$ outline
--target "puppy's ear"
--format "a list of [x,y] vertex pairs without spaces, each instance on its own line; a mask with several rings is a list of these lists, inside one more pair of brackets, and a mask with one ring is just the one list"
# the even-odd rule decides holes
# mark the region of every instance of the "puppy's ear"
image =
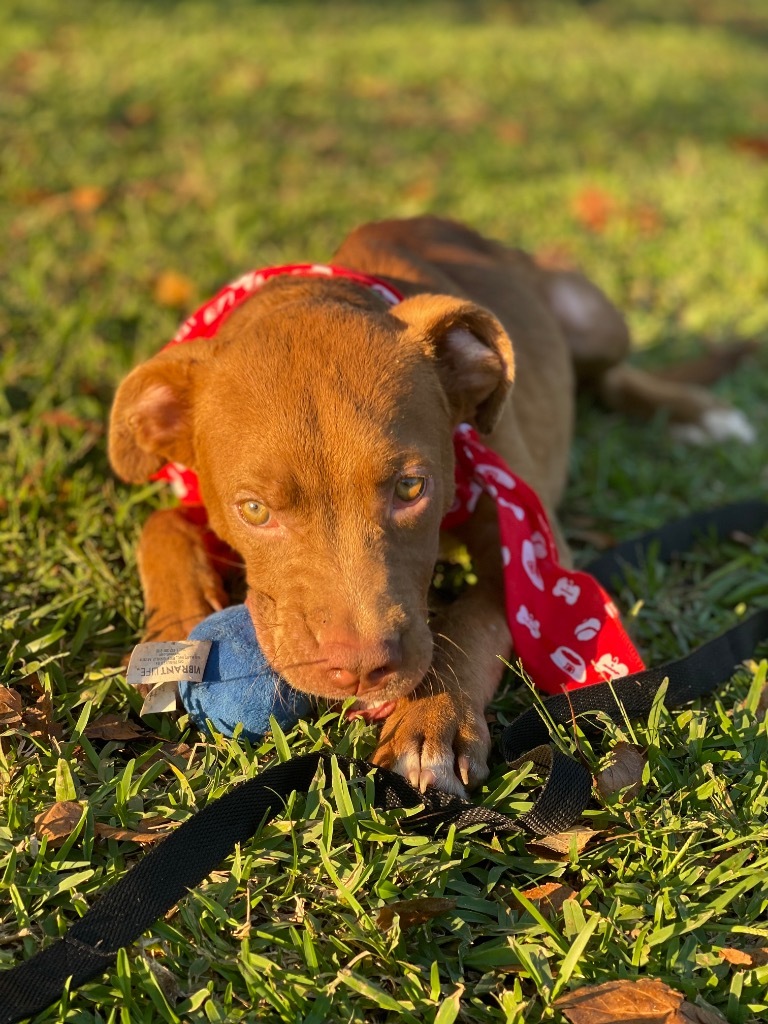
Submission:
[[[131,372],[118,388],[111,412],[109,432],[109,456],[113,469],[124,481],[137,483],[147,480],[168,461],[175,461],[190,467],[194,466],[193,409],[196,375],[201,365],[193,344],[176,346],[163,351]],[[207,349],[212,343],[206,340],[203,344]]]
[[474,423],[482,433],[490,433],[499,419],[514,378],[514,357],[510,339],[497,319],[487,310],[469,301],[441,295],[424,295],[404,300],[393,311],[395,316],[410,326],[424,349],[435,359],[443,386],[456,416],[456,422],[468,421]]

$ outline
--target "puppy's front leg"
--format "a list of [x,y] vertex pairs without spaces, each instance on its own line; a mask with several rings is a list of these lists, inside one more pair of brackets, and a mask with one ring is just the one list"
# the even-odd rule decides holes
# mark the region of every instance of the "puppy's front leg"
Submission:
[[178,507],[154,512],[144,526],[138,547],[137,560],[144,597],[146,614],[144,639],[150,641],[184,639],[195,626],[212,612],[222,609],[228,602],[222,578],[214,565],[205,544],[205,528],[192,523]]
[[479,580],[441,613],[433,623],[435,653],[432,666],[421,684],[399,703],[384,724],[373,762],[400,772],[422,791],[430,785],[463,797],[466,785],[471,788],[482,782],[488,774],[489,733],[484,711],[496,690],[505,668],[498,656],[509,657],[511,640],[505,612],[502,567],[495,507],[481,502],[472,520],[472,530],[464,538],[473,557]]

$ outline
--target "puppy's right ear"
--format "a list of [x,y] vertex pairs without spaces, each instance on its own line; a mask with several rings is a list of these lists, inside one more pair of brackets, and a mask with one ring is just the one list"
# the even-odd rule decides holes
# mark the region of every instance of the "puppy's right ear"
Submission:
[[[168,461],[178,462],[190,468],[194,467],[193,414],[196,377],[201,365],[193,344],[183,344],[165,350],[132,371],[119,387],[111,411],[109,433],[109,459],[117,475],[127,482],[145,482]],[[207,350],[211,341],[204,341]]]

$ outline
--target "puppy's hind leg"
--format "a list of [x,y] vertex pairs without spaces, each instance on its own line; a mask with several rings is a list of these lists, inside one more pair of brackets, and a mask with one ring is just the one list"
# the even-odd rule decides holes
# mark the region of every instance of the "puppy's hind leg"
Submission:
[[574,272],[542,270],[541,277],[544,295],[571,349],[578,382],[594,390],[606,407],[647,420],[662,412],[668,417],[674,437],[690,443],[705,444],[730,440],[751,443],[756,439],[755,430],[742,412],[721,401],[701,383],[712,383],[734,366],[750,351],[750,345],[737,345],[715,350],[698,360],[652,373],[630,365],[625,361],[630,352],[630,335],[623,317],[600,290],[580,274]]
[[599,395],[608,407],[624,413],[649,419],[661,411],[668,416],[673,436],[682,441],[702,445],[733,440],[748,444],[756,441],[756,431],[743,412],[722,402],[707,388],[674,380],[668,380],[627,364],[623,363],[608,370],[598,382]]

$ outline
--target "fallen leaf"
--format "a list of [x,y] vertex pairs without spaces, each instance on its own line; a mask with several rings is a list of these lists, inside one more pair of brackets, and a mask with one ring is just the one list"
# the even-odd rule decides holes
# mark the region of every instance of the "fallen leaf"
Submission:
[[[576,897],[576,891],[565,883],[552,882],[520,891],[522,895],[537,906],[543,917],[550,920],[560,913],[565,902]],[[515,898],[511,896],[510,901]]]
[[748,953],[738,949],[725,947],[717,950],[722,959],[732,964],[748,966],[752,966],[752,960]]
[[616,213],[616,203],[612,196],[603,190],[596,187],[585,187],[573,198],[573,213],[583,226],[594,232],[602,232]]
[[762,136],[735,136],[730,141],[731,147],[739,151],[764,159],[768,159],[768,137]]
[[179,308],[186,307],[190,303],[195,291],[194,284],[189,278],[173,270],[162,272],[155,281],[153,294],[156,302],[164,306],[172,308]]
[[139,127],[149,123],[156,119],[156,112],[154,107],[150,103],[138,101],[129,104],[124,108],[121,114],[121,119],[127,126],[134,127]]
[[145,955],[142,958],[148,969],[152,974],[167,1002],[172,1006],[179,1002],[182,996],[180,985],[175,975],[167,968],[161,964],[154,958]]
[[625,796],[629,798],[637,794],[641,788],[643,771],[646,760],[645,756],[638,747],[622,741],[617,743],[612,750],[610,763],[596,775],[596,786],[601,797],[605,799],[626,790]]
[[85,729],[83,735],[89,739],[112,740],[130,740],[146,736],[148,732],[130,720],[124,720],[113,714],[107,714],[92,721]]
[[753,536],[741,530],[733,530],[729,535],[729,539],[734,542],[749,549],[753,548],[756,542],[756,538]]
[[97,420],[87,420],[61,409],[54,409],[43,412],[39,417],[40,422],[48,426],[59,428],[68,428],[96,434],[104,433],[104,425]]
[[156,831],[150,831],[151,826],[158,828],[171,824],[170,820],[160,816],[147,817],[141,823],[146,827],[141,830],[134,830],[122,827],[109,825],[105,823],[98,822],[94,824],[94,834],[101,838],[107,839],[111,838],[135,842],[141,844],[151,844],[164,837],[170,831],[166,828]]
[[685,1024],[685,1018],[678,1012],[684,996],[657,979],[627,979],[600,984],[584,986],[555,1000],[554,1006],[573,1024]]
[[106,189],[99,186],[81,186],[70,191],[67,195],[67,205],[72,209],[80,213],[91,213],[102,206],[107,196]]
[[422,924],[455,908],[457,899],[440,897],[424,897],[394,902],[380,909],[377,919],[377,925],[386,931],[393,925],[395,916],[399,917],[401,930],[407,929]]
[[167,766],[173,763],[178,767],[185,768],[191,757],[195,752],[195,748],[183,743],[173,743],[167,742],[162,745],[160,750],[148,757],[144,763],[146,768],[159,761],[164,762]]
[[587,845],[600,832],[587,828],[575,828],[564,832],[542,837],[538,837],[526,845],[533,852],[539,852],[544,851],[547,855],[553,853],[560,857],[566,858],[570,856],[571,851],[574,847],[577,854],[583,851]]
[[572,527],[567,530],[569,539],[584,543],[590,545],[598,550],[606,550],[617,545],[617,541],[615,536],[608,532],[595,529],[583,529],[576,527]]
[[664,227],[664,220],[660,211],[654,205],[647,203],[641,203],[630,208],[628,212],[628,217],[631,224],[639,233],[648,237],[658,234],[660,230]]
[[759,719],[764,719],[768,714],[768,684],[762,688],[756,708],[756,714]]
[[22,714],[22,701],[21,696],[16,690],[4,686],[0,686],[0,726],[7,727],[17,726],[21,722]]
[[513,145],[519,145],[526,141],[527,133],[525,126],[520,122],[512,120],[504,120],[497,123],[494,130],[494,134],[501,142]]
[[63,727],[53,720],[53,709],[50,695],[43,693],[34,704],[25,708],[23,712],[23,727],[33,737],[50,739],[50,737],[61,738],[63,734]]
[[750,968],[763,966],[768,963],[768,948],[762,948],[756,947],[751,949],[743,950],[728,947],[724,947],[717,950],[723,960],[734,965]]
[[421,178],[413,181],[403,189],[403,193],[406,198],[427,204],[434,198],[435,188],[435,182],[430,178]]
[[61,846],[70,835],[79,822],[83,811],[83,805],[76,801],[58,801],[35,817],[34,822],[36,835],[40,840],[47,837],[49,847],[54,848]]

